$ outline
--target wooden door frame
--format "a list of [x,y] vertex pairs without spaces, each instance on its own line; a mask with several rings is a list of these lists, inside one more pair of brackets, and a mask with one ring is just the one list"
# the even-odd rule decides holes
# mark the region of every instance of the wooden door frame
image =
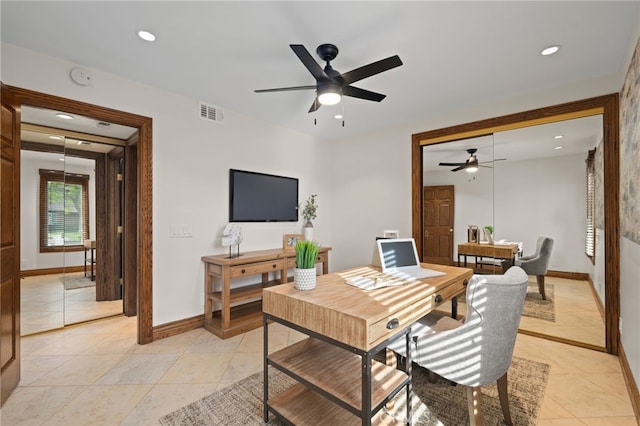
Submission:
[[137,286],[137,340],[139,344],[145,344],[153,341],[152,277],[152,139],[152,119],[148,117],[47,94],[17,87],[9,86],[10,90],[14,93],[21,104],[40,108],[56,110],[89,117],[116,124],[137,128],[139,132],[139,138],[137,142],[137,222],[138,226],[136,256],[138,263],[136,276]]
[[422,203],[423,169],[422,146],[490,134],[496,132],[602,114],[603,121],[604,186],[606,190],[604,196],[604,210],[605,246],[604,250],[605,268],[605,346],[608,353],[618,355],[620,348],[620,331],[618,327],[620,312],[620,265],[619,160],[619,93],[601,96],[478,121],[414,134],[412,138],[412,230],[420,256],[422,256],[422,244],[420,240],[422,225]]

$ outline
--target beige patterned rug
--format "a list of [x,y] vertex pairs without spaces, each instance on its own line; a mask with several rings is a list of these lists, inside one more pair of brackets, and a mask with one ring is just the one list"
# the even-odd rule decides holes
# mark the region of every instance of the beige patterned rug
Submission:
[[91,281],[91,279],[84,276],[84,272],[79,274],[73,274],[69,275],[69,274],[63,276],[58,279],[64,284],[65,290],[69,290],[86,287],[95,286],[95,281]]
[[543,300],[540,293],[536,282],[529,282],[523,311],[523,315],[531,317],[555,322],[554,290],[554,285],[549,283],[545,283],[546,300]]
[[[261,372],[252,375],[227,388],[223,389],[160,418],[160,423],[165,426],[212,425],[238,426],[243,425],[263,425],[263,381]],[[453,386],[443,380],[431,384],[424,369],[415,366],[413,370],[413,415],[412,424],[423,426],[460,426],[469,424],[465,387]],[[536,425],[545,391],[550,367],[546,364],[520,358],[514,357],[508,376],[509,401],[513,424],[521,426]],[[482,407],[485,425],[493,426],[502,425],[502,419],[496,385],[482,387]],[[283,391],[294,383],[291,379],[278,371],[272,370],[270,374],[269,388],[272,395]],[[271,413],[269,425],[281,425]],[[404,408],[404,403],[400,401],[394,406]],[[403,396],[406,392],[400,392],[399,397]]]

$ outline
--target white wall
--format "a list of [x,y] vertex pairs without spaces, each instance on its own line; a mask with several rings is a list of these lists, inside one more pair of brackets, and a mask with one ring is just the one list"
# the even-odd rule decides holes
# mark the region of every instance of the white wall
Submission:
[[29,270],[53,268],[68,266],[82,266],[84,262],[84,251],[45,253],[39,253],[39,195],[40,182],[39,169],[64,170],[68,172],[89,175],[89,208],[90,216],[89,220],[90,238],[95,238],[95,175],[93,161],[76,159],[64,162],[58,161],[63,155],[28,151],[21,151],[21,221],[20,225],[21,231],[21,270]]
[[[226,252],[220,243],[221,232],[228,220],[228,169],[236,168],[300,178],[300,201],[304,202],[311,193],[318,194],[318,218],[314,221],[316,238],[325,245],[332,245],[329,219],[332,214],[332,199],[326,165],[329,161],[325,141],[249,118],[230,110],[225,110],[225,122],[221,124],[199,119],[198,99],[191,99],[92,69],[92,86],[80,87],[70,80],[69,71],[75,64],[3,43],[0,79],[6,84],[60,96],[150,117],[153,122],[153,324],[157,325],[202,314],[204,305],[202,282],[204,271],[200,256]],[[281,247],[283,233],[302,233],[302,221],[282,223],[253,223],[241,224],[244,236],[242,251]],[[191,224],[193,231],[193,238],[168,238],[171,224]],[[216,104],[215,100],[202,99],[207,103]]]

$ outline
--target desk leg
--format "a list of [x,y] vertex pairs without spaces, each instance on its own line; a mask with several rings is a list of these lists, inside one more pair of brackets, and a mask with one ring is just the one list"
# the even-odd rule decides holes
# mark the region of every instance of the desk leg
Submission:
[[[213,278],[210,274],[205,271],[204,283],[205,289],[204,293],[205,295],[205,308],[204,313],[205,321],[212,320],[213,304],[211,299],[209,296],[213,289],[212,284],[213,286]],[[206,270],[206,263],[205,268]]]
[[457,319],[458,313],[458,297],[456,294],[451,300],[451,316],[453,319]]
[[323,262],[322,263],[322,267],[323,275],[325,275],[329,273],[329,269],[328,260]]
[[263,392],[264,422],[268,423],[269,419],[268,404],[268,398],[269,394],[268,387],[268,361],[267,363],[268,355],[268,325],[267,316],[263,314]]
[[222,329],[223,331],[229,329],[230,325],[230,273],[229,268],[223,268],[222,279],[222,292],[221,323]]

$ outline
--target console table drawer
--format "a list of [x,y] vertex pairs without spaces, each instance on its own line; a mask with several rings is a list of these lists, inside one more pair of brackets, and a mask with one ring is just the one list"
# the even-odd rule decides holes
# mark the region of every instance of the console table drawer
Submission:
[[279,271],[283,269],[284,264],[284,260],[273,260],[275,261],[270,261],[251,264],[241,265],[231,267],[230,270],[231,277],[234,278],[275,271]]
[[[322,253],[318,254],[317,258],[316,263],[323,263],[328,261],[328,255],[327,251]],[[287,268],[295,268],[296,266],[296,261],[295,257],[292,257],[287,259]]]

